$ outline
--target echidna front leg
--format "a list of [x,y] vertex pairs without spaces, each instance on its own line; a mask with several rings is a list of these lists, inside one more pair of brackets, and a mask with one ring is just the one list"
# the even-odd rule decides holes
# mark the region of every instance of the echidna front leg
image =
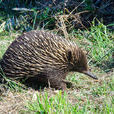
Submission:
[[58,73],[59,74],[51,75],[49,76],[48,81],[48,85],[54,88],[59,89],[65,90],[66,88],[66,83],[62,80],[66,78],[66,74],[62,74]]
[[49,77],[48,82],[48,86],[52,87],[53,88],[65,90],[66,88],[66,83],[65,83],[61,80],[52,78],[50,79]]

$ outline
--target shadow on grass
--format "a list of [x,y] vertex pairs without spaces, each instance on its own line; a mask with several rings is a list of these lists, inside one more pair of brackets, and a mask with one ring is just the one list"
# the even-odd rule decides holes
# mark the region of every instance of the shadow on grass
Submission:
[[29,87],[36,90],[40,90],[46,88],[44,87],[48,87],[48,83],[46,81],[45,83],[40,81],[39,81],[38,77],[33,77],[29,78],[25,80],[26,79],[22,79],[19,81],[23,83],[21,84],[23,84],[29,88]]

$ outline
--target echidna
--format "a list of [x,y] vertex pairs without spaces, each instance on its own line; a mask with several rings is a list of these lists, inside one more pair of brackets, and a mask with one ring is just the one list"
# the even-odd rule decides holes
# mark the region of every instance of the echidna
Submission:
[[7,77],[17,78],[24,77],[38,77],[39,81],[41,79],[43,84],[43,82],[47,82],[49,81],[51,86],[55,88],[61,89],[65,89],[66,88],[66,84],[63,81],[68,73],[69,72],[78,72],[83,73],[95,79],[97,79],[97,77],[89,72],[88,69],[86,56],[84,52],[73,42],[67,40],[59,36],[52,34],[52,33],[41,30],[42,31],[32,30],[32,31],[24,33],[20,36],[14,40],[5,53],[0,63],[1,67],[3,70],[3,71]]

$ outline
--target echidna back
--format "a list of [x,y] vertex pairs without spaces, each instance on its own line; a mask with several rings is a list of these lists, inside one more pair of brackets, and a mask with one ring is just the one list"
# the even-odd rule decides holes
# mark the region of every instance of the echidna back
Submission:
[[66,40],[49,32],[41,31],[32,31],[25,33],[20,36],[14,40],[7,50],[3,57],[3,58],[1,61],[1,66],[6,75],[10,77],[30,77],[35,76],[39,74],[45,73],[49,73],[53,71],[54,70],[58,72],[60,72],[68,70],[68,65],[67,50],[71,50],[75,47],[77,47],[76,44]]

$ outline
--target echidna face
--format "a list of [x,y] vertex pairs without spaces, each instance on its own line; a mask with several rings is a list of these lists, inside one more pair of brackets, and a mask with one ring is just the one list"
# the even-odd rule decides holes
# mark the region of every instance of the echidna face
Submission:
[[[90,72],[89,72],[87,63],[87,59],[85,54],[82,50],[78,49],[80,50],[76,51],[76,53],[72,55],[70,55],[72,59],[72,57],[74,58],[72,62],[73,64],[72,69],[71,67],[71,71],[79,72],[85,74],[94,79],[99,79],[97,77]],[[73,57],[73,56],[74,56],[75,57]]]
[[79,72],[87,71],[88,69],[86,56],[83,54],[77,59],[76,59],[74,63],[75,63],[74,65],[74,69],[73,67],[74,71]]
[[87,63],[87,59],[85,57],[81,59],[80,58],[79,65],[78,63],[79,67],[78,65],[76,71],[84,74],[89,76],[90,77],[94,79],[98,79],[96,76],[91,73],[88,69]]

